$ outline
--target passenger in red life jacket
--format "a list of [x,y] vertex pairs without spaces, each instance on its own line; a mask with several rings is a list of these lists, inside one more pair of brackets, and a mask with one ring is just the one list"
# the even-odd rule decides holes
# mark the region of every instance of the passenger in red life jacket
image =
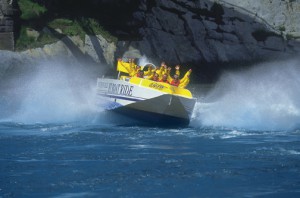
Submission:
[[179,77],[180,73],[179,68],[180,70],[180,65],[176,65],[175,67],[176,71],[172,79],[169,74],[168,79],[171,85],[178,87],[180,83],[180,81]]
[[139,70],[137,74],[135,75],[140,78],[144,78],[144,71],[143,70]]
[[173,77],[173,78],[170,84],[174,86],[178,87],[180,83],[179,77],[176,73]]
[[168,76],[167,74],[163,74],[162,79],[158,81],[161,82],[168,83],[169,85]]
[[155,73],[149,78],[147,79],[158,82],[159,80],[159,74]]

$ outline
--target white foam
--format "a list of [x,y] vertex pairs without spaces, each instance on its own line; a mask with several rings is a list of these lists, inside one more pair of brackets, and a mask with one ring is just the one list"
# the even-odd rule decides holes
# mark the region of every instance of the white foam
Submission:
[[94,116],[97,110],[95,106],[95,96],[96,78],[92,78],[82,67],[75,63],[72,63],[75,65],[66,65],[71,63],[58,60],[54,60],[48,61],[44,60],[38,62],[36,66],[37,70],[34,76],[32,77],[30,82],[26,82],[26,86],[22,85],[26,91],[18,95],[21,104],[14,114],[9,118],[17,122],[28,123],[45,123],[68,122],[91,119],[90,116]]
[[221,126],[260,130],[287,130],[294,129],[300,126],[300,63],[296,58],[292,60],[268,63],[252,67],[251,69],[237,72],[230,72],[224,73],[215,87],[207,96],[205,99],[208,103],[198,103],[195,108],[193,124],[200,123],[201,126]]

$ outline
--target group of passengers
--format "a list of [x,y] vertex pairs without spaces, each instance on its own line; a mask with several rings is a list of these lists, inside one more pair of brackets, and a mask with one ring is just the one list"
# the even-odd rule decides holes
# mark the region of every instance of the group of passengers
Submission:
[[[187,71],[185,75],[181,79],[179,78],[180,74],[180,65],[176,65],[175,68],[175,73],[172,78],[171,75],[171,67],[168,67],[164,61],[162,62],[161,63],[160,67],[154,67],[156,66],[150,64],[148,65],[148,69],[145,71],[139,66],[135,64],[134,59],[128,59],[128,61],[130,65],[128,73],[131,77],[137,76],[135,77],[143,78],[158,82],[163,82],[177,87],[184,88],[189,84],[190,78],[189,78],[192,71],[191,69]],[[120,58],[118,61],[122,61]]]

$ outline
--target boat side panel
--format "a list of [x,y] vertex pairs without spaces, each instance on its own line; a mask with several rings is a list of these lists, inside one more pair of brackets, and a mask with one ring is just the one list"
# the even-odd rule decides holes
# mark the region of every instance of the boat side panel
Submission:
[[143,87],[124,81],[112,79],[98,79],[97,84],[98,105],[102,107],[102,109],[109,110],[109,112],[117,113],[145,123],[154,123],[157,125],[169,125],[173,126],[178,125],[188,125],[192,112],[196,102],[195,98],[190,98],[169,94]]
[[127,106],[124,106],[113,110],[112,112],[140,121],[143,124],[149,126],[188,126],[189,122],[189,119],[185,118],[181,118],[168,115],[145,111],[140,110],[131,108]]
[[184,98],[172,95],[167,94],[154,98],[134,103],[127,105],[130,108],[148,112],[169,115],[175,117],[181,118],[188,119],[191,117],[194,106],[197,100],[193,99]]
[[127,105],[135,102],[144,100],[159,96],[164,94],[156,90],[147,89],[146,91],[144,87],[142,87],[129,83],[125,81],[112,79],[98,79],[97,84],[97,95],[103,97],[105,101],[106,100],[117,102],[123,105]]

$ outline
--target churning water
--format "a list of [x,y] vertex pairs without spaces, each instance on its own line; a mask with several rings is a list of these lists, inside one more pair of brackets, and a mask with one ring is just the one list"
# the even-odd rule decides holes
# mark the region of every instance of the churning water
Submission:
[[300,127],[300,62],[298,58],[292,60],[282,61],[262,64],[247,70],[235,72],[229,72],[224,74],[214,88],[203,102],[198,103],[195,113],[196,121],[206,126],[222,126],[243,128],[247,129],[270,130],[288,130]]
[[[225,73],[210,92],[198,101],[190,128],[157,128],[133,126],[129,127],[111,125],[104,122],[94,104],[94,89],[96,82],[94,74],[77,63],[65,59],[33,61],[15,54],[1,54],[0,91],[0,197],[181,197],[300,197],[300,129],[299,78],[300,73],[299,60],[293,60],[263,64],[245,71]],[[32,68],[28,72],[24,67]]]
[[[4,120],[8,121],[28,123],[34,123],[39,122],[48,123],[67,122],[76,121],[87,118],[95,112],[94,100],[96,80],[97,74],[86,65],[83,65],[69,59],[58,58],[47,60],[27,60],[17,65],[11,65],[8,68],[4,66],[2,70],[3,78],[8,75],[9,80],[3,80],[1,88],[2,95],[1,108],[9,115],[5,115]],[[24,67],[29,68],[25,76],[17,72],[9,72],[13,70],[19,71],[21,67],[24,71]],[[11,54],[5,59],[21,59],[15,54]],[[13,102],[13,106],[9,104]],[[100,65],[98,70],[101,70]]]

